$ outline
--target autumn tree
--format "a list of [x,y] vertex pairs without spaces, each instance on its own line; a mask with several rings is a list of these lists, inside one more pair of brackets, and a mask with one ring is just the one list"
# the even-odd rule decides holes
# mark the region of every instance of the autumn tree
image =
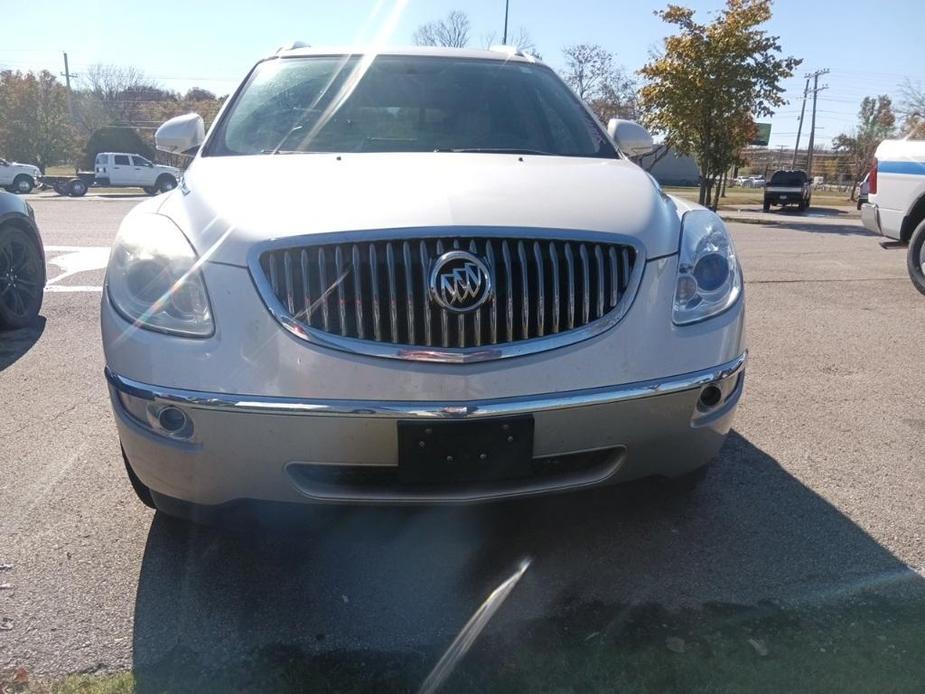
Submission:
[[469,41],[471,25],[468,16],[463,12],[454,10],[449,13],[446,18],[429,22],[418,27],[413,34],[413,41],[417,46],[466,47]]
[[48,166],[67,160],[74,151],[75,146],[74,133],[70,124],[66,88],[48,71],[22,73],[17,71],[0,71],[0,150],[6,157],[37,165],[43,174]]
[[636,96],[633,82],[616,62],[615,55],[598,44],[576,44],[563,48],[565,67],[561,75],[577,95],[590,106],[600,120],[606,124],[610,119],[615,117],[632,119],[636,118]]
[[[832,141],[832,147],[835,152],[845,155],[854,184],[861,181],[871,165],[877,147],[883,139],[891,137],[895,131],[896,118],[890,97],[885,95],[875,97],[864,97],[859,108],[857,126],[850,132],[837,135]],[[852,186],[851,199],[854,200],[854,186]]]
[[903,116],[902,135],[915,139],[925,139],[925,90],[920,83],[913,84],[908,78],[901,88],[902,100],[900,104]]
[[696,22],[694,10],[673,4],[655,14],[678,32],[665,38],[662,52],[650,60],[639,72],[646,81],[639,94],[643,123],[672,143],[677,152],[694,156],[700,171],[699,203],[716,206],[719,188],[716,184],[720,176],[731,167],[754,133],[754,118],[773,115],[773,108],[785,104],[781,81],[791,76],[801,61],[792,57],[781,57],[779,37],[770,35],[761,27],[772,17],[771,0],[726,0],[725,8],[708,24]]

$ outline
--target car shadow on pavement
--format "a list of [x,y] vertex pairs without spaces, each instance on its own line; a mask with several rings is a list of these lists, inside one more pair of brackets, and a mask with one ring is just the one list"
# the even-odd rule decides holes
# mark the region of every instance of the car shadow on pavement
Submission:
[[770,227],[817,234],[878,237],[879,235],[872,232],[857,223],[848,222],[842,223],[814,223],[810,221],[805,221],[805,216],[791,215],[759,222]]
[[39,340],[45,329],[46,319],[42,316],[37,316],[30,326],[14,330],[0,330],[0,372],[6,369],[27,353]]
[[451,674],[450,691],[609,690],[718,690],[717,682],[738,683],[732,690],[812,690],[818,688],[858,690],[856,685],[925,681],[925,666],[914,656],[924,648],[925,581],[835,507],[801,483],[764,452],[733,431],[705,482],[689,495],[649,482],[576,494],[480,507],[414,509],[321,507],[306,510],[301,524],[233,532],[186,524],[156,514],[147,540],[136,597],[133,658],[137,691],[189,690],[206,691],[414,691],[487,597],[526,564],[525,572],[476,644]]

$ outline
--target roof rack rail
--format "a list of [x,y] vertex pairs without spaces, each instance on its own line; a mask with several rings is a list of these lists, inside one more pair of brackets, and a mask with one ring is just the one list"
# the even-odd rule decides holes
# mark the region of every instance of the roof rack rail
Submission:
[[298,49],[303,48],[311,48],[310,44],[299,40],[295,40],[281,46],[277,49],[276,54],[286,51]]
[[495,44],[490,46],[489,50],[493,52],[502,53],[510,56],[523,58],[530,61],[536,61],[536,57],[515,46],[502,44]]

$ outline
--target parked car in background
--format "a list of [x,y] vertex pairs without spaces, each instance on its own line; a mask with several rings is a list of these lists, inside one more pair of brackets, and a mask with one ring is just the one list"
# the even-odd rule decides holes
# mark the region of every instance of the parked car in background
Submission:
[[42,304],[46,275],[43,245],[31,206],[25,200],[5,192],[0,192],[0,329],[14,329],[28,326],[37,316]]
[[[552,69],[519,52],[418,48],[365,55],[304,48],[283,51],[258,63],[204,139],[202,118],[183,115],[159,127],[156,146],[170,152],[197,150],[181,190],[141,204],[124,219],[111,253],[101,308],[102,339],[112,403],[129,477],[141,500],[169,513],[196,517],[203,508],[245,501],[426,504],[478,502],[587,488],[653,475],[694,483],[723,443],[743,389],[745,358],[743,279],[730,234],[714,212],[662,193],[654,179],[629,159],[652,149],[652,137],[636,123],[613,119],[605,132]],[[291,182],[249,194],[241,180]]]
[[167,192],[176,187],[181,175],[180,170],[176,167],[154,163],[139,154],[113,152],[104,152],[96,154],[93,172],[79,172],[73,176],[47,176],[42,178],[42,183],[50,186],[60,194],[81,198],[92,185],[106,187],[140,187],[149,195]]
[[925,295],[925,140],[904,140],[884,140],[877,148],[874,162],[868,177],[868,201],[861,206],[862,222],[867,229],[908,245],[907,258],[907,268],[914,286]]
[[858,185],[857,196],[857,209],[860,210],[863,204],[868,202],[869,192],[869,178],[870,174],[868,173]]
[[40,176],[40,169],[33,165],[7,161],[0,157],[0,187],[4,188],[11,193],[25,194],[31,192]]
[[773,204],[783,207],[790,205],[796,205],[800,211],[806,210],[811,204],[812,185],[805,171],[799,170],[779,170],[774,173],[765,188],[763,200],[763,211],[768,212]]

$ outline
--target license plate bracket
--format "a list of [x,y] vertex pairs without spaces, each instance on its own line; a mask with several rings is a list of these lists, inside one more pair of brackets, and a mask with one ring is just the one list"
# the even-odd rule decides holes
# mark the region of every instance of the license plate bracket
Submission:
[[530,475],[533,449],[534,421],[531,415],[508,418],[495,418],[478,421],[398,422],[399,481],[406,484],[442,484],[458,482],[483,482],[521,478]]

